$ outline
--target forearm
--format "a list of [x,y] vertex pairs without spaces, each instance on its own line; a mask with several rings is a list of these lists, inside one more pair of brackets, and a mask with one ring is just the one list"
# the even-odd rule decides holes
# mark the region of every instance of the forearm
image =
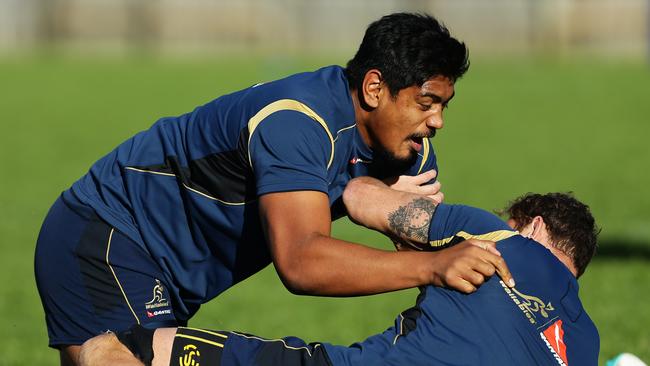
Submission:
[[343,195],[345,205],[352,220],[359,224],[381,232],[393,238],[407,242],[424,243],[428,242],[428,234],[431,221],[437,205],[434,201],[421,195],[394,190],[390,188],[382,182],[376,179],[368,177],[362,177],[351,180]]
[[326,296],[353,296],[374,294],[415,287],[432,283],[433,275],[431,268],[437,253],[399,252],[379,250],[321,235],[316,235],[296,248],[291,255],[275,255],[275,265],[284,283],[293,293]]

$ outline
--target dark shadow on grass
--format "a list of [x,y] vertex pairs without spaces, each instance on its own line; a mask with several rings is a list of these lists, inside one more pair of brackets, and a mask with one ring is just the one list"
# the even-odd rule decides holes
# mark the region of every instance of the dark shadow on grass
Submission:
[[604,239],[599,241],[599,245],[595,259],[638,259],[650,261],[650,242],[621,239]]

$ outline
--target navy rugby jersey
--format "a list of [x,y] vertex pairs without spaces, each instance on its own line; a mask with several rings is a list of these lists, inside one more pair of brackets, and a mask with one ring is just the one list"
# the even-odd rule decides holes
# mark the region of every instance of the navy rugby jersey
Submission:
[[474,294],[466,295],[455,291],[429,286],[422,288],[416,305],[398,316],[393,327],[383,334],[348,347],[324,345],[333,365],[361,365],[365,364],[412,365],[596,365],[598,361],[599,337],[597,330],[578,298],[578,283],[569,270],[547,249],[540,244],[517,234],[495,215],[472,207],[442,204],[438,207],[431,224],[429,238],[432,247],[448,246],[463,240],[473,238],[498,241],[498,248],[516,280],[516,288],[509,288],[496,276],[491,277]]
[[[257,197],[272,192],[311,190],[326,192],[331,204],[338,199],[350,177],[367,173],[366,163],[372,160],[372,152],[362,141],[355,126],[355,115],[347,80],[341,67],[331,66],[313,72],[297,74],[278,81],[260,84],[216,99],[185,115],[160,119],[150,128],[132,137],[93,165],[88,173],[75,183],[66,194],[93,208],[100,217],[143,247],[161,267],[175,302],[175,313],[180,320],[189,318],[201,304],[264,267],[271,261],[259,219]],[[436,167],[435,155],[426,139],[417,161],[408,173],[415,174]]]

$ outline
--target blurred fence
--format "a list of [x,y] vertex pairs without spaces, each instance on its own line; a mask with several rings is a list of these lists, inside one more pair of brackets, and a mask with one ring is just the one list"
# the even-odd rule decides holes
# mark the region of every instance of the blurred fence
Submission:
[[543,52],[547,54],[570,55],[589,53],[614,57],[646,57],[650,52],[650,0],[355,0],[0,0],[0,51],[27,50],[47,46],[76,48],[91,51],[145,51],[165,53],[217,52],[236,49],[284,52],[354,52],[367,25],[382,15],[397,11],[430,12],[446,23],[455,35],[467,42],[474,53],[526,53]]

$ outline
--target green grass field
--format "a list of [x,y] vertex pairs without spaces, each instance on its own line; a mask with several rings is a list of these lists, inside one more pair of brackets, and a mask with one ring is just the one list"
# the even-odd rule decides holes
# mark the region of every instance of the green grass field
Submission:
[[[633,352],[650,362],[650,187],[650,150],[647,140],[650,133],[650,69],[644,64],[599,64],[532,62],[485,62],[476,59],[468,75],[457,84],[457,95],[446,115],[446,126],[434,139],[441,169],[440,176],[448,202],[460,202],[490,209],[499,208],[516,195],[530,191],[571,191],[589,204],[602,227],[601,253],[580,281],[583,301],[601,333],[601,363],[621,351]],[[55,365],[58,361],[55,351],[48,349],[44,318],[33,279],[33,250],[41,221],[56,196],[87,170],[90,164],[135,132],[145,129],[159,117],[180,114],[223,93],[299,71],[312,69],[326,63],[343,63],[344,59],[300,61],[260,57],[188,62],[137,60],[123,61],[17,58],[0,60],[0,274],[0,365]],[[387,328],[397,313],[415,302],[414,290],[364,298],[332,299],[293,296],[284,289],[271,267],[206,305],[190,325],[218,329],[235,329],[270,337],[289,335],[346,344]],[[390,249],[387,240],[343,221],[335,224],[335,236]]]

